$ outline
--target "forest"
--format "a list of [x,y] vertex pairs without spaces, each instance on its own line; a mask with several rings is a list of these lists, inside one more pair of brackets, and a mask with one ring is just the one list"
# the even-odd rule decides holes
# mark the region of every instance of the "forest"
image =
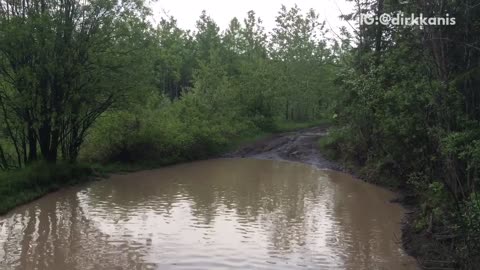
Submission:
[[[153,167],[213,157],[243,141],[285,130],[328,123],[329,135],[318,142],[318,147],[330,157],[368,181],[400,190],[415,211],[406,224],[405,235],[418,241],[403,240],[409,251],[427,261],[443,262],[456,268],[473,269],[480,263],[480,200],[477,196],[480,182],[480,4],[475,0],[441,1],[354,0],[354,12],[341,16],[351,26],[332,30],[316,11],[283,6],[278,11],[275,28],[268,32],[254,10],[247,13],[244,18],[233,18],[227,28],[222,31],[205,10],[198,18],[195,30],[180,29],[174,17],[164,16],[157,25],[151,21],[152,11],[145,1],[88,0],[0,0],[0,212],[6,212],[13,207],[53,190],[87,179],[94,172],[140,167]],[[400,12],[455,17],[456,25],[419,27],[360,23],[361,17]]]

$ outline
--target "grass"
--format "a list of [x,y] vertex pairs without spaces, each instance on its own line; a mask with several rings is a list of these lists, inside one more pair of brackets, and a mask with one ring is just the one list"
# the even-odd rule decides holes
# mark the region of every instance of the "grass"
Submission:
[[43,162],[39,162],[18,170],[2,172],[0,174],[0,215],[5,213],[17,206],[29,202],[58,189],[62,187],[74,185],[92,179],[93,173],[91,169],[87,166],[75,164],[62,163],[56,164],[48,164]]

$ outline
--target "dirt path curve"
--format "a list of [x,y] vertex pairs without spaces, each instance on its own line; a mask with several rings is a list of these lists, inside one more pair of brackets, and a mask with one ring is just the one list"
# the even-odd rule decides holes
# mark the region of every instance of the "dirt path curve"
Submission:
[[271,160],[283,160],[301,162],[315,166],[320,169],[324,169],[341,170],[341,168],[333,162],[329,161],[322,155],[318,149],[318,142],[319,138],[327,134],[327,127],[315,127],[296,131],[277,134],[249,145],[242,147],[238,150],[224,155],[224,157],[231,158],[237,157],[248,158],[266,159]]

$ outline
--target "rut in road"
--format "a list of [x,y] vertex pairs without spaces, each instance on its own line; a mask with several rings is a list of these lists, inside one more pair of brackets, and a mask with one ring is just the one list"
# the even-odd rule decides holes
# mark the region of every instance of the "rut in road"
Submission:
[[323,136],[328,134],[327,128],[323,127],[316,127],[298,131],[279,134],[243,147],[238,150],[223,156],[230,158],[240,157],[247,158],[252,158],[272,160],[284,160],[300,162],[315,166],[320,169],[324,169],[341,170],[341,167],[334,163],[326,159],[318,149],[318,140]]

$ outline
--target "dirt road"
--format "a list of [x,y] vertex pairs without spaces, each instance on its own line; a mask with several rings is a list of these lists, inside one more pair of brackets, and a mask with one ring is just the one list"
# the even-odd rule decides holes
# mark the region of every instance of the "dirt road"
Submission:
[[224,155],[231,158],[235,157],[252,158],[275,160],[284,160],[300,162],[312,165],[322,169],[327,169],[340,170],[340,167],[333,162],[327,160],[320,152],[317,147],[319,138],[327,134],[327,127],[316,127],[297,131],[277,134],[249,145],[242,147],[238,150]]

